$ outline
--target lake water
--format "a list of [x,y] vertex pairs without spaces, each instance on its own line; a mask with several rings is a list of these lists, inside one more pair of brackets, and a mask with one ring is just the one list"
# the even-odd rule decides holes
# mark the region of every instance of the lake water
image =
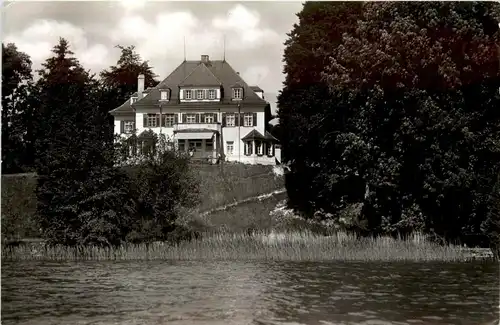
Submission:
[[484,324],[498,317],[499,299],[498,265],[491,263],[424,263],[289,263],[229,262],[84,262],[80,263],[32,262],[2,262],[2,324],[94,324],[180,324],[184,325],[199,324],[319,324],[446,324],[465,325]]

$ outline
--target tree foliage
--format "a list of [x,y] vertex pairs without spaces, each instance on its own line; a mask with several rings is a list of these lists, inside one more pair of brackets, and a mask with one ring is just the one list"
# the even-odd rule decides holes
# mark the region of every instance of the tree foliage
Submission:
[[[306,3],[287,45],[285,60],[287,78],[280,99],[280,121],[286,131],[283,141],[284,157],[292,164],[288,192],[296,191],[295,197],[307,200],[295,205],[303,210],[323,209],[338,214],[350,203],[363,203],[359,227],[374,233],[395,233],[423,230],[449,240],[462,238],[466,233],[477,233],[490,207],[489,198],[498,170],[500,155],[500,115],[497,108],[500,103],[498,4],[485,2],[369,2],[356,5],[345,3]],[[343,20],[329,14],[329,20],[314,18],[327,12],[334,12],[334,7],[343,9]],[[299,58],[308,51],[320,57],[309,64]],[[325,25],[338,31],[325,34]],[[308,89],[307,94],[294,89]]]
[[189,232],[179,227],[176,222],[181,206],[188,207],[196,204],[199,192],[197,181],[192,177],[187,159],[173,151],[165,150],[169,146],[152,132],[146,132],[126,139],[126,156],[141,155],[132,170],[117,166],[118,152],[112,130],[113,119],[108,112],[125,101],[136,91],[138,73],[146,75],[146,88],[158,84],[147,61],[143,63],[133,47],[120,47],[122,54],[116,65],[102,72],[100,81],[85,70],[74,56],[67,41],[61,38],[38,73],[40,77],[36,83],[32,83],[31,62],[26,54],[19,52],[12,43],[2,47],[3,55],[2,134],[2,169],[11,172],[22,171],[26,163],[34,165],[37,176],[37,224],[50,244],[116,246],[125,241],[137,242],[169,239],[173,237],[189,237]]
[[126,189],[114,170],[109,147],[102,135],[102,125],[103,110],[99,102],[99,85],[72,55],[67,40],[61,39],[53,49],[53,56],[47,59],[39,73],[40,77],[38,82],[39,96],[39,105],[36,118],[36,170],[38,175],[37,194],[38,203],[37,210],[40,222],[44,235],[50,242],[70,245],[89,244],[118,244],[124,236],[122,229],[129,221],[127,217],[133,210],[133,206],[127,199]]
[[[126,161],[125,167],[130,178],[131,193],[135,203],[136,212],[126,239],[131,242],[149,242],[157,240],[169,240],[180,235],[177,232],[179,226],[176,222],[183,208],[192,208],[198,203],[200,190],[198,181],[190,168],[189,158],[169,145],[168,139],[162,134],[158,136],[150,130],[142,133],[138,136],[134,134],[127,138],[121,138],[117,145],[118,158]],[[182,235],[189,236],[189,232]]]
[[[321,74],[329,61],[327,53],[332,51],[342,40],[342,35],[354,31],[356,21],[361,17],[362,9],[362,2],[306,2],[302,10],[298,15],[299,23],[294,25],[292,31],[288,34],[289,38],[285,43],[284,65],[285,80],[284,87],[278,97],[280,129],[280,140],[283,148],[282,155],[284,162],[289,163],[292,171],[286,177],[286,186],[292,205],[300,210],[311,213],[319,206],[317,200],[319,192],[316,179],[320,178],[320,185],[324,176],[318,167],[320,160],[331,158],[323,155],[329,153],[322,151],[320,138],[320,127],[327,118],[332,118],[336,115],[335,119],[331,121],[337,124],[337,132],[345,126],[343,114],[348,112],[340,105],[337,111],[328,109],[334,104],[327,85],[322,81]],[[330,200],[330,196],[326,195],[325,200]],[[329,113],[328,117],[323,114]]]
[[2,44],[2,173],[14,173],[27,171],[33,162],[32,148],[33,140],[33,130],[32,126],[34,105],[33,98],[30,94],[34,93],[32,78],[31,60],[27,54],[19,51],[15,45],[10,43],[6,45]]
[[113,97],[116,101],[114,108],[120,105],[126,100],[135,92],[137,91],[137,79],[139,74],[143,74],[145,77],[145,87],[155,87],[159,83],[156,79],[157,76],[153,73],[152,68],[147,61],[143,61],[140,56],[135,50],[134,46],[125,46],[115,46],[121,50],[121,54],[116,64],[101,72],[100,76],[103,83],[106,88],[113,92]]

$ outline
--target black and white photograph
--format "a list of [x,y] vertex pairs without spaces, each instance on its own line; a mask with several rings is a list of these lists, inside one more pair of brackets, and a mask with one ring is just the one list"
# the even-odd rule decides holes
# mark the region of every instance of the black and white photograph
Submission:
[[1,174],[1,300],[0,325],[500,325],[500,1],[203,1],[118,0],[114,1],[14,1],[2,1]]

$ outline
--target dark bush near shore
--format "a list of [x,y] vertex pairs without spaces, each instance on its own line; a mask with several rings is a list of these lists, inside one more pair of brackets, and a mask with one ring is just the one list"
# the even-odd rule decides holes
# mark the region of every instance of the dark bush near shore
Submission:
[[[221,165],[196,164],[188,163],[194,176],[199,183],[200,199],[194,210],[201,212],[261,194],[271,192],[284,186],[283,177],[275,177],[272,172],[272,166],[235,164],[235,163]],[[35,219],[36,207],[36,197],[34,193],[38,176],[34,174],[2,175],[2,200],[1,204],[2,222],[2,237],[10,240],[24,238],[41,238],[40,230]],[[142,242],[146,236],[135,231],[130,231],[127,240],[131,242]],[[134,168],[128,167],[122,167],[128,176],[134,173]],[[201,229],[191,228],[192,236],[196,237]],[[179,230],[169,235],[175,236],[183,231]]]

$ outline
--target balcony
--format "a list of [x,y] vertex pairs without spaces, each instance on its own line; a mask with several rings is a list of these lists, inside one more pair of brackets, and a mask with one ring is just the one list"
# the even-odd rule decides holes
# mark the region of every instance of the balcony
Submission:
[[190,130],[209,130],[214,131],[220,133],[221,131],[221,123],[177,123],[173,125],[174,129],[174,133],[179,131]]

